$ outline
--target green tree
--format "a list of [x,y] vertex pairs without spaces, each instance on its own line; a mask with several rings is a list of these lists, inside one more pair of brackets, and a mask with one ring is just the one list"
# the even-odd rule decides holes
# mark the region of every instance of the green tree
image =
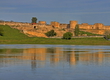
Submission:
[[4,30],[1,28],[0,29],[0,36],[4,36],[3,35]]
[[63,39],[70,40],[72,38],[73,34],[71,32],[67,32],[63,34]]
[[76,25],[75,28],[74,32],[75,36],[78,36],[79,34],[79,30],[80,32],[79,27],[79,25]]
[[32,17],[31,21],[32,19],[32,23],[36,23],[37,22],[37,18],[36,17]]
[[104,38],[108,40],[110,40],[110,31],[108,30],[106,30],[104,34]]
[[105,30],[104,35],[110,35],[110,31],[109,30]]
[[56,32],[53,31],[55,30],[50,30],[52,31],[48,31],[47,33],[44,34],[49,37],[56,36]]

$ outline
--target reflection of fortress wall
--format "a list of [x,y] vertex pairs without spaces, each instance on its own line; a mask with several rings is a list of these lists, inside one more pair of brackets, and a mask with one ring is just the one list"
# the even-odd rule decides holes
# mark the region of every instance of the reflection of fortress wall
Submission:
[[100,53],[96,53],[90,54],[89,53],[83,54],[79,54],[79,61],[94,62],[96,63],[96,62],[100,64],[101,63],[102,63],[104,55],[101,51]]
[[91,54],[86,53],[84,54],[79,54],[79,61],[90,61],[92,57],[91,58]]
[[[32,48],[24,49],[23,51],[21,50],[6,49],[1,52],[0,53],[7,55],[5,56],[1,56],[0,59],[0,64],[9,64],[11,65],[18,64],[20,63],[15,63],[17,58],[20,59],[26,60],[30,60],[32,61],[31,63],[34,68],[36,65],[37,64],[41,66],[44,65],[47,59],[51,61],[50,62],[54,63],[55,64],[56,64],[62,61],[64,62],[69,61],[70,65],[75,65],[77,61],[78,61],[82,62],[87,63],[87,64],[92,62],[93,63],[102,64],[104,57],[106,60],[107,58],[109,62],[110,58],[109,60],[110,56],[110,54],[103,54],[106,52],[101,52],[100,48],[98,51],[100,52],[94,53],[85,52],[81,54],[76,53],[78,52],[75,53],[74,51],[64,52],[60,49],[63,49],[58,47],[56,48],[49,49],[47,48]],[[14,56],[10,56],[10,54],[13,54],[14,53],[16,54],[17,52],[17,57],[16,55]],[[9,58],[15,58],[14,60]],[[36,61],[37,59],[38,61],[38,62]],[[50,56],[49,54],[50,52]],[[21,62],[20,64],[22,64]]]
[[98,63],[101,64],[102,64],[104,56],[103,52],[99,52],[98,55]]
[[54,62],[52,63],[56,64],[60,61],[60,57],[61,58],[63,54],[61,53],[63,52],[58,49],[60,48],[55,48],[55,52],[54,52],[52,57],[51,55],[51,60],[50,58],[51,62]]
[[70,65],[76,65],[76,58],[74,57],[76,57],[74,52],[73,51],[70,55]]
[[28,48],[30,49],[25,49],[23,52],[23,59],[26,59],[29,60],[27,59],[32,60],[39,60],[43,61],[46,60],[46,49],[44,48]]

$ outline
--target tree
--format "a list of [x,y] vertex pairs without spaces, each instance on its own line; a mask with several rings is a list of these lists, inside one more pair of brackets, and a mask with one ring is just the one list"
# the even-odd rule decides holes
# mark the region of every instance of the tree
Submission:
[[63,39],[70,40],[71,39],[73,34],[71,32],[67,32],[63,34]]
[[108,40],[110,40],[110,31],[108,30],[106,30],[104,34],[104,38]]
[[74,32],[75,36],[78,36],[79,34],[79,25],[76,25],[75,28]]
[[110,31],[109,30],[105,30],[104,35],[110,35]]
[[3,36],[3,32],[4,32],[2,28],[0,28],[0,36]]
[[44,34],[49,37],[56,36],[56,32],[53,31],[55,30],[50,30],[52,31],[48,31],[47,33]]
[[32,17],[31,21],[32,19],[32,23],[36,23],[37,22],[37,18],[36,17]]

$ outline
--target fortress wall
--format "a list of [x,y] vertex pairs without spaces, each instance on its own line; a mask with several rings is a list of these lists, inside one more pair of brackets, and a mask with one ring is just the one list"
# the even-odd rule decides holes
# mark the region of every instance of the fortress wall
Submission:
[[110,30],[110,26],[105,26],[105,30]]
[[49,28],[53,26],[50,25],[39,25],[39,24],[35,26],[43,28],[48,28],[49,26]]
[[70,28],[76,29],[75,28],[75,27],[78,23],[78,21],[70,21]]
[[60,24],[59,28],[60,27],[61,28],[65,28],[65,29],[69,27],[69,24]]
[[96,23],[93,25],[94,29],[105,29],[104,25],[101,23]]
[[56,36],[60,37],[64,35],[63,34],[69,31],[69,32],[73,32],[73,29],[75,29],[75,26],[78,24],[79,25],[79,29],[84,31],[89,32],[96,34],[104,34],[105,32],[105,30],[110,30],[110,26],[105,26],[101,23],[95,23],[94,25],[90,25],[87,23],[77,24],[79,23],[76,21],[70,21],[70,24],[60,24],[59,22],[55,22],[55,21],[50,23],[50,25],[48,25],[47,26],[46,21],[40,21],[38,22],[40,23],[36,24],[33,25],[29,23],[15,22],[11,22],[5,21],[7,22],[0,22],[0,25],[8,25],[14,28],[18,29],[22,31],[23,30],[26,35],[26,33],[34,36],[43,37],[47,37],[43,34],[47,32],[47,31],[54,30],[56,31],[58,35]]
[[83,23],[80,25],[85,25],[85,26],[90,24],[86,23]]
[[39,21],[38,24],[45,25],[46,25],[46,21]]
[[85,24],[83,23],[84,24],[79,24],[79,29],[83,29],[81,30],[85,29],[84,30],[88,29],[92,29],[92,26],[94,25],[90,25],[86,23]]
[[4,22],[0,22],[0,25],[5,25]]
[[110,27],[110,26],[104,26],[102,23],[95,23],[94,25],[90,25],[86,23],[81,23],[83,24],[79,24],[79,28],[81,29],[85,29],[90,30],[88,29],[97,30],[101,30],[110,29],[109,27]]
[[24,25],[31,25],[29,23],[25,23],[17,22],[0,22],[1,25],[11,25],[9,26],[16,25],[21,25],[19,26]]
[[58,22],[52,22],[49,24],[53,27],[59,27],[60,23]]

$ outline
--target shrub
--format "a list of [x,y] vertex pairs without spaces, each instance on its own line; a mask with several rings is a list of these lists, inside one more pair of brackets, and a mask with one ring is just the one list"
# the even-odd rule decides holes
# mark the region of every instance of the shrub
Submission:
[[70,40],[73,34],[71,32],[67,32],[63,34],[63,39]]
[[76,25],[75,27],[75,31],[74,32],[75,36],[78,36],[79,34],[80,29],[79,31],[79,25]]
[[105,35],[104,38],[108,40],[110,40],[110,31],[108,30],[106,30],[104,34]]
[[110,31],[109,30],[105,30],[104,36],[105,35],[110,35]]
[[48,31],[47,33],[44,34],[49,37],[56,36],[56,32],[53,31],[55,30],[50,30],[52,31]]
[[104,38],[108,40],[110,40],[110,33],[109,35],[105,35]]
[[2,28],[0,28],[0,36],[3,36],[3,32],[4,32]]

